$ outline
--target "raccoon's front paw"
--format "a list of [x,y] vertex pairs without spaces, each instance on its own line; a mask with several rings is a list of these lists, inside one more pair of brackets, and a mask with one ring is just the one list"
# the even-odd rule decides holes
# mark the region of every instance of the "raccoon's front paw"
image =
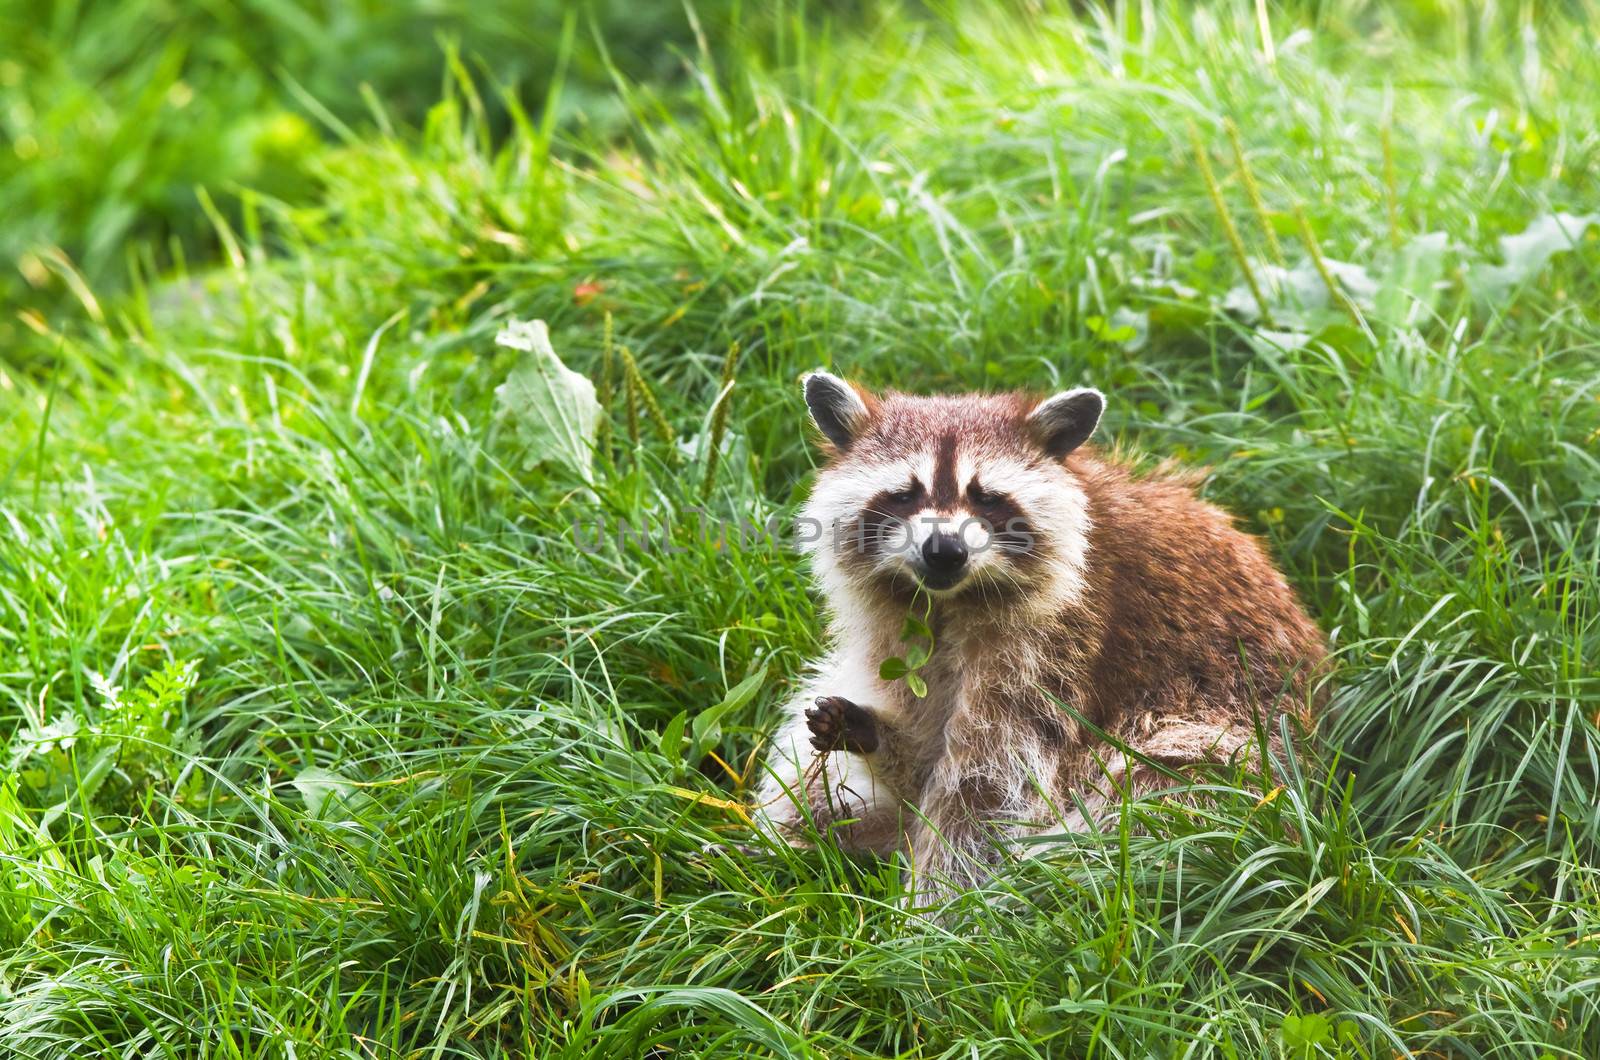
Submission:
[[815,699],[816,706],[805,711],[813,748],[821,752],[844,751],[869,754],[877,750],[879,743],[878,727],[871,711],[843,697],[826,696]]

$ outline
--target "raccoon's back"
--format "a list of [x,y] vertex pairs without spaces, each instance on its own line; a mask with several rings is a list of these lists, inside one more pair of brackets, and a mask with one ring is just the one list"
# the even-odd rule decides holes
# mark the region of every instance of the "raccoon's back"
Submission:
[[1121,712],[1189,711],[1198,703],[1245,719],[1257,708],[1270,714],[1278,704],[1298,710],[1325,656],[1324,639],[1257,538],[1236,529],[1229,515],[1198,498],[1189,479],[1164,476],[1136,477],[1123,467],[1087,454],[1068,463],[1085,485],[1091,517],[1087,604],[1099,633],[1099,648],[1091,681],[1101,718],[1110,723]]

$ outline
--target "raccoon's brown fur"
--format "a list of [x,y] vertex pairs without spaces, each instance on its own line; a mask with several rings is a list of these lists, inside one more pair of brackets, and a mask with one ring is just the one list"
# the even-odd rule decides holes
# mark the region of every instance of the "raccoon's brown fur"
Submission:
[[[804,841],[810,823],[847,847],[909,854],[919,891],[931,897],[982,879],[1004,839],[1049,829],[1084,829],[1115,810],[1125,790],[1135,795],[1172,782],[1099,738],[1054,699],[1147,758],[1176,767],[1249,753],[1259,722],[1272,734],[1286,710],[1309,724],[1325,656],[1324,639],[1256,538],[1237,530],[1228,514],[1197,497],[1191,479],[1167,469],[1143,476],[1083,445],[1105,404],[1097,390],[1073,390],[1042,402],[1022,394],[925,398],[892,393],[874,397],[819,372],[807,379],[807,399],[829,449],[806,513],[828,530],[814,546],[814,565],[831,614],[832,649],[792,706],[774,745],[760,807],[773,827],[791,841]],[[936,646],[918,675],[928,684],[925,698],[876,674],[881,660],[907,652],[900,635],[908,610],[925,608]]]

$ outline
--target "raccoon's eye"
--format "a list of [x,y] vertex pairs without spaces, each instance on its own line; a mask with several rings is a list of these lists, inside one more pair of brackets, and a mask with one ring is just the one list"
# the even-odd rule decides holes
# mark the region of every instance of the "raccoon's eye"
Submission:
[[969,498],[973,504],[981,506],[992,506],[1001,503],[1003,496],[999,493],[985,489],[975,482],[969,486],[968,493]]
[[902,489],[889,494],[889,498],[892,502],[900,504],[908,504],[914,501],[917,496],[917,484],[914,480],[910,485]]

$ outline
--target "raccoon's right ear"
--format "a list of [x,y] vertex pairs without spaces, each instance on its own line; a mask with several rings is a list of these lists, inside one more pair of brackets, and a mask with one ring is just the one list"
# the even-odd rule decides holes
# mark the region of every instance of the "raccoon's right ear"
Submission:
[[841,452],[847,450],[866,426],[870,418],[870,411],[861,394],[846,382],[826,372],[816,371],[807,374],[803,380],[804,396],[813,421],[825,437]]

